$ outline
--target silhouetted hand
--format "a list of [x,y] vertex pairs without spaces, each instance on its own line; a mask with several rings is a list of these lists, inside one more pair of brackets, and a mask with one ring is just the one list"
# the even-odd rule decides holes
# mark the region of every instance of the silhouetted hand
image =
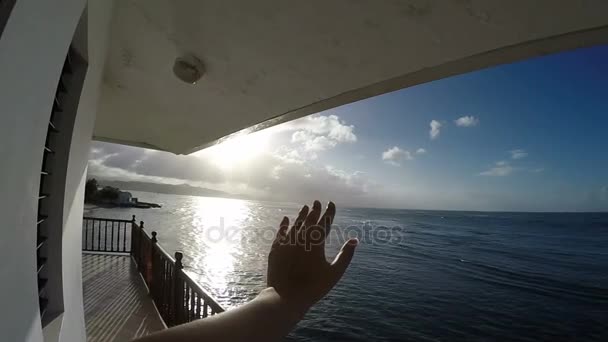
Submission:
[[216,315],[174,327],[144,337],[137,342],[156,342],[179,341],[185,342],[212,341],[278,341],[285,337],[303,317],[307,310],[330,291],[341,278],[351,261],[358,243],[358,239],[351,239],[344,244],[340,252],[330,265],[325,258],[325,238],[329,233],[335,214],[335,205],[330,202],[325,212],[321,218],[321,203],[315,200],[312,211],[304,205],[290,230],[288,218],[284,216],[269,255],[267,282],[269,287],[261,291],[256,298],[238,307]]
[[330,291],[341,278],[351,261],[358,243],[358,239],[351,239],[345,242],[341,250],[332,263],[327,262],[325,254],[325,238],[329,234],[336,210],[334,203],[330,201],[325,212],[321,218],[321,205],[320,201],[315,201],[311,210],[305,205],[301,210],[293,225],[289,229],[289,219],[284,216],[270,251],[268,265],[267,283],[269,287],[273,287],[294,314],[303,316],[307,310]]

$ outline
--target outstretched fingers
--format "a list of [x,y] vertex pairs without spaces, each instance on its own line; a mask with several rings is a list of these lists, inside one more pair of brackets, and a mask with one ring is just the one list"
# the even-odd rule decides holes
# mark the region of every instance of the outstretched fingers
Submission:
[[309,212],[309,207],[305,204],[300,211],[294,223],[294,224],[289,231],[288,235],[289,243],[295,245],[297,242],[298,238],[298,234],[301,229],[306,218]]
[[279,226],[279,230],[278,230],[275,238],[274,243],[284,243],[287,233],[287,231],[289,227],[289,218],[286,216],[284,216]]
[[325,260],[325,245],[326,239],[329,234],[336,211],[335,206],[333,202],[329,202],[325,211],[325,212],[317,222],[311,225],[306,227],[306,236],[305,245],[307,249],[317,256]]
[[330,201],[327,206],[326,210],[324,214],[319,221],[318,224],[320,226],[325,230],[326,234],[329,234],[336,212],[336,208],[334,203]]
[[335,216],[336,208],[334,202],[329,202],[325,213],[321,216],[322,212],[321,203],[318,200],[314,201],[311,211],[307,206],[303,206],[291,229],[289,230],[287,238],[290,243],[301,246],[307,251],[313,251],[314,253],[324,257],[324,253],[325,239],[329,232]]
[[325,229],[318,225],[318,221],[321,214],[321,204],[318,200],[314,200],[312,211],[311,211],[306,219],[300,236],[302,240],[301,246],[308,252],[312,251],[315,256],[324,256]]
[[332,272],[332,276],[334,284],[338,282],[341,278],[350,264],[355,252],[355,250],[359,242],[357,238],[352,238],[345,242],[342,247],[340,251],[335,258],[331,265]]
[[310,227],[314,225],[317,225],[319,218],[321,215],[321,210],[322,210],[320,201],[316,200],[315,199],[312,209],[306,218],[304,225],[305,228]]

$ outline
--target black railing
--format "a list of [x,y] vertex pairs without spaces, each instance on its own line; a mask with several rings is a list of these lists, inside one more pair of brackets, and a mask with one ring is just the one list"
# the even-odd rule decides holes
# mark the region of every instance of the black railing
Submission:
[[[183,270],[182,260],[183,256],[180,252],[175,252],[175,258],[171,257],[157,242],[157,232],[152,232],[150,236],[145,230],[143,220],[138,226],[133,215],[132,220],[121,220],[85,217],[83,223],[83,250],[98,252],[125,252],[130,253],[149,290],[151,296],[164,322],[169,326],[179,325],[225,311],[212,297]],[[116,238],[120,229],[121,240]],[[90,232],[91,238],[87,238],[86,232]],[[112,235],[112,229],[116,229],[116,234]],[[130,226],[130,229],[124,228]]]
[[83,217],[83,228],[82,251],[98,252],[131,253],[131,245],[130,240],[133,220],[106,219],[102,218]]

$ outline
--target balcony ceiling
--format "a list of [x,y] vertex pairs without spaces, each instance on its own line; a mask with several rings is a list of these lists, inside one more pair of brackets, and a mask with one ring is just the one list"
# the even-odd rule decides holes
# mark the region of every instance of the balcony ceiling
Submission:
[[[258,129],[362,99],[421,83],[490,66],[563,50],[608,42],[608,1],[597,0],[577,1],[538,0],[534,1],[464,0],[442,1],[313,0],[301,1],[273,0],[116,0],[100,105],[94,133],[95,139],[151,148],[184,154],[206,147],[231,134],[254,125]],[[174,59],[186,53],[192,53],[205,63],[207,72],[196,85],[186,84],[176,78],[172,70]]]

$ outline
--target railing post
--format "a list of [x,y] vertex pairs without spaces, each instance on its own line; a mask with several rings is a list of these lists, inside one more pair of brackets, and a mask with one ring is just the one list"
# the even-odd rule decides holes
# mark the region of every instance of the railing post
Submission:
[[[136,224],[135,215],[132,215],[131,226],[131,235],[130,240],[131,238],[130,245],[130,253],[132,256],[135,255],[135,236]],[[126,235],[126,231],[125,229],[125,233]]]
[[175,252],[175,266],[173,270],[173,310],[174,314],[173,317],[174,321],[172,325],[177,325],[182,323],[185,321],[183,317],[184,299],[184,289],[179,275],[183,267],[182,260],[184,255],[180,252]]
[[149,285],[150,291],[152,293],[154,292],[153,289],[154,288],[153,283],[154,279],[153,272],[155,247],[157,242],[157,232],[154,231],[150,234],[152,235],[151,240],[149,255],[149,260],[147,260],[146,266],[146,278]]
[[145,273],[146,267],[145,265],[147,261],[145,259],[145,254],[146,254],[143,248],[143,243],[144,241],[143,236],[144,222],[140,220],[140,223],[138,231],[138,252],[137,259],[138,269],[140,273],[144,276],[144,281],[145,279]]

